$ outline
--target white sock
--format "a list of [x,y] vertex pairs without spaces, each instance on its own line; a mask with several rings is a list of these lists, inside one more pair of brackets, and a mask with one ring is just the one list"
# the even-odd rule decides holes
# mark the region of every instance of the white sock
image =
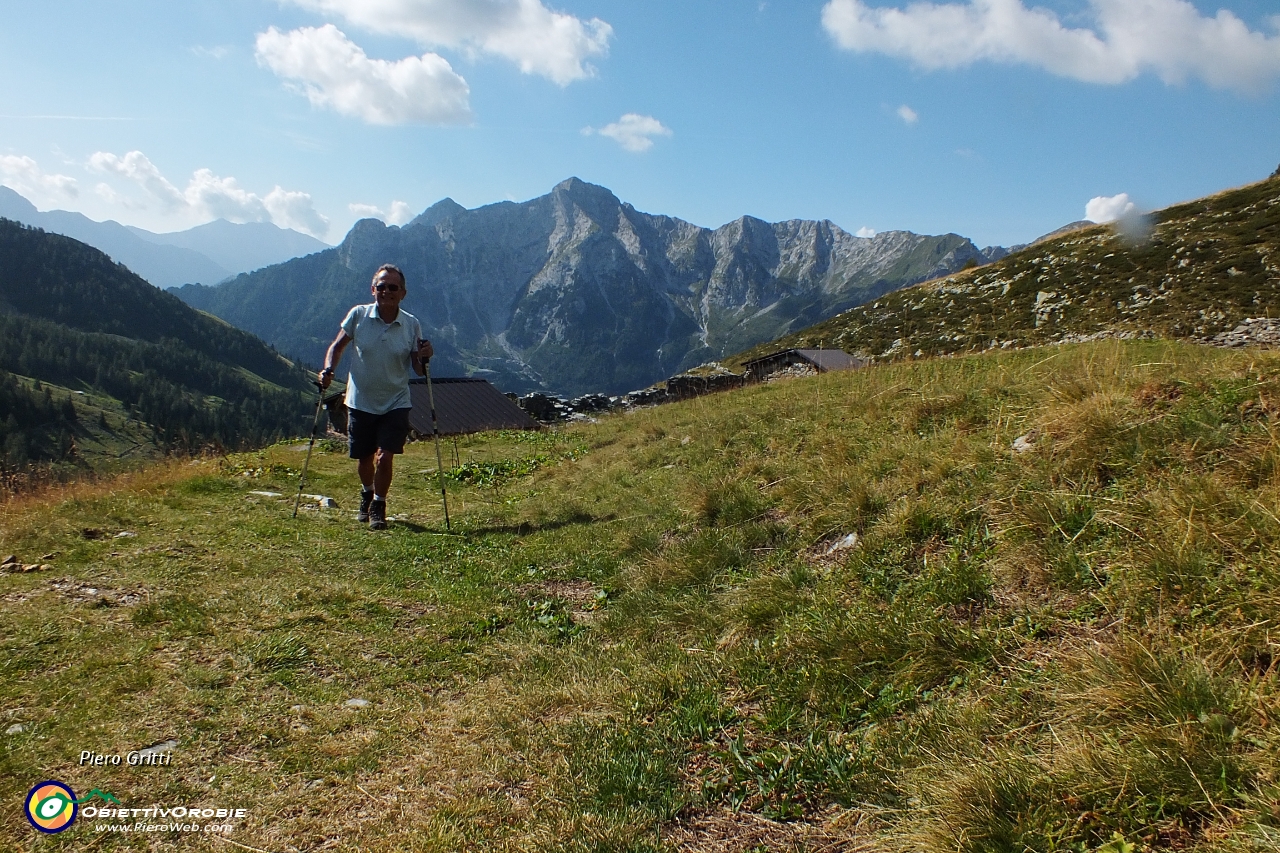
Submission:
[[373,500],[378,501],[385,502],[386,499],[385,496],[380,496],[376,494],[374,494]]

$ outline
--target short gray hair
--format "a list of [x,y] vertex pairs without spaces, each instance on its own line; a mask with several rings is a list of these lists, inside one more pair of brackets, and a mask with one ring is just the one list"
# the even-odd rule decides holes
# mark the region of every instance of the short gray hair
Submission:
[[376,270],[373,278],[376,279],[378,274],[385,270],[394,272],[399,276],[401,286],[407,288],[407,281],[404,273],[397,265],[390,263],[385,263]]

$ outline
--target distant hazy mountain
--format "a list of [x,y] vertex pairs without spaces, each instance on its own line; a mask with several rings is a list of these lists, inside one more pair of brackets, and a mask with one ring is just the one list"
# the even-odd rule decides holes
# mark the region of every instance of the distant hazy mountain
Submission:
[[0,186],[0,217],[40,228],[48,232],[68,236],[97,248],[153,284],[161,287],[188,282],[217,282],[231,275],[230,271],[199,252],[179,247],[158,245],[144,240],[125,226],[113,221],[98,222],[78,213],[59,210],[40,212],[25,198],[8,187]]
[[546,195],[523,203],[504,202],[470,210],[446,198],[401,229],[372,219],[359,221],[338,248],[236,278],[217,287],[184,287],[176,292],[185,300],[267,340],[281,350],[318,364],[344,313],[354,303],[368,301],[371,273],[383,262],[399,263],[410,279],[405,308],[420,318],[437,348],[436,375],[486,375],[506,391],[541,389],[571,395],[592,391],[615,393],[644,387],[675,372],[798,329],[893,290],[1005,255],[1001,247],[980,250],[960,235],[924,236],[898,230],[860,239],[828,221],[767,222],[746,216],[712,231],[668,216],[641,213],[606,189],[569,178]]
[[[234,274],[258,269],[287,260],[325,250],[331,247],[308,235],[268,223],[249,223],[237,224],[220,219],[184,231],[158,234],[134,227],[128,229],[150,243],[192,250],[200,253]],[[218,280],[209,281],[197,279],[207,284]]]
[[221,219],[186,231],[167,234],[158,234],[110,221],[98,222],[78,213],[59,210],[41,212],[24,197],[10,188],[0,186],[0,216],[54,233],[68,236],[95,247],[157,286],[166,287],[194,282],[215,283],[236,274],[325,249],[326,245],[309,236],[265,223],[232,224]]

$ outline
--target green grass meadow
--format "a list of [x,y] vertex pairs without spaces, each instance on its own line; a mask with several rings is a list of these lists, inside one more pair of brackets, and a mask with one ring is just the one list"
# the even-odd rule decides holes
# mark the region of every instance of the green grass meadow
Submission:
[[[1162,342],[1108,342],[901,363],[761,385],[540,433],[502,433],[443,441],[452,531],[445,533],[433,446],[420,442],[398,459],[388,532],[372,533],[354,520],[357,478],[341,444],[323,441],[312,456],[307,491],[337,498],[339,509],[292,508],[306,445],[278,445],[257,453],[166,463],[134,475],[0,504],[0,551],[50,570],[0,574],[0,850],[517,851],[1252,851],[1280,849],[1280,441],[1280,355]],[[24,793],[45,778],[112,793],[126,806],[209,805],[248,809],[231,834],[105,833],[86,817],[61,835],[40,835],[23,818]],[[81,766],[80,752],[121,753],[176,739],[170,767]]]

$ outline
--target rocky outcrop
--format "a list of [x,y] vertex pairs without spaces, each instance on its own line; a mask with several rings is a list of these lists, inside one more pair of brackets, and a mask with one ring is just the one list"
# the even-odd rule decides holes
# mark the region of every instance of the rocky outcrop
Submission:
[[508,395],[525,412],[543,424],[577,420],[587,420],[598,414],[630,409],[648,407],[742,387],[749,380],[746,375],[734,373],[723,368],[719,368],[710,373],[679,374],[651,387],[619,395],[587,394],[571,399],[536,392],[524,396]]
[[1241,348],[1251,346],[1261,346],[1272,347],[1280,345],[1280,320],[1268,318],[1246,318],[1232,330],[1219,333],[1206,342],[1219,346],[1231,348]]

